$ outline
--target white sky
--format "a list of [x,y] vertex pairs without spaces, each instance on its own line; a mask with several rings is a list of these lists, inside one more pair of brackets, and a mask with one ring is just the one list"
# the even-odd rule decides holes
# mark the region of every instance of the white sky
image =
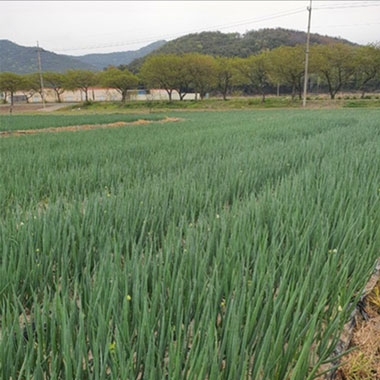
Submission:
[[[38,40],[41,48],[61,54],[82,55],[92,53],[106,53],[116,51],[136,50],[160,39],[171,40],[187,34],[218,30],[224,33],[235,32],[244,33],[251,30],[280,27],[303,31],[307,30],[307,23],[309,0],[286,1],[161,1],[0,1],[0,39],[6,39],[23,46],[36,46]],[[374,1],[324,1],[312,0],[312,11],[311,32],[344,38],[357,43],[364,44],[380,42],[380,0]]]

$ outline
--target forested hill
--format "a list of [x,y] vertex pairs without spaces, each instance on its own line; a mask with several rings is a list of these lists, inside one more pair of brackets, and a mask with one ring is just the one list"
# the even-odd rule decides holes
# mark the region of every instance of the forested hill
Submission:
[[[250,31],[242,35],[238,33],[204,32],[196,34],[190,34],[179,38],[169,42],[155,51],[155,53],[179,53],[196,52],[204,54],[227,56],[231,57],[236,56],[245,57],[262,51],[268,49],[270,50],[283,45],[291,46],[306,43],[306,33],[304,32],[279,28],[274,29],[263,29],[255,31]],[[310,41],[311,45],[317,43],[322,44],[336,42],[342,42],[352,44],[351,42],[337,38],[318,35],[320,34],[310,34]]]
[[[37,47],[27,47],[18,45],[8,40],[0,40],[0,72],[5,72],[5,71],[22,74],[38,72]],[[69,69],[79,69],[96,70],[96,68],[75,58],[64,55],[60,55],[55,53],[40,49],[42,67],[43,71],[50,71],[63,72]]]
[[[292,46],[305,43],[307,36],[305,32],[280,28],[272,29],[267,28],[254,31],[250,31],[244,34],[234,33],[210,32],[203,32],[184,36],[168,42],[164,45],[150,54],[168,54],[172,53],[176,54],[194,52],[216,56],[225,56],[230,57],[234,56],[245,57],[255,54],[268,49],[270,50],[280,46]],[[325,36],[311,33],[310,38],[310,44],[324,44],[336,42],[341,42],[353,45],[353,42],[333,37]],[[146,57],[135,60],[128,66],[133,70],[137,69],[148,55]]]

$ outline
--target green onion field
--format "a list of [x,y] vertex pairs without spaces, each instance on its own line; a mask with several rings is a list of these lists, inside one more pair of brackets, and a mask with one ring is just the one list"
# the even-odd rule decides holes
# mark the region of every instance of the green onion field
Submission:
[[[380,254],[380,109],[299,110],[295,109],[229,111],[170,111],[167,115],[145,114],[154,123],[108,129],[0,137],[0,379],[210,379],[299,380],[316,378],[323,363],[331,359],[343,326],[348,320]],[[50,115],[0,115],[0,131],[137,120],[145,115]],[[166,116],[182,118],[178,122],[157,123]]]

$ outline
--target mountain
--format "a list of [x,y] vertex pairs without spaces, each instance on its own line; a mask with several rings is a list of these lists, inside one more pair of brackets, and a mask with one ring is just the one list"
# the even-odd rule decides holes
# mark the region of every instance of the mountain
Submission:
[[[306,33],[299,31],[280,28],[272,29],[267,28],[248,32],[244,34],[215,32],[204,32],[186,35],[171,41],[157,41],[138,50],[103,54],[89,54],[81,56],[71,56],[58,54],[41,49],[42,71],[50,71],[63,72],[69,69],[84,69],[96,71],[102,70],[108,66],[127,66],[132,72],[137,72],[146,58],[152,54],[157,54],[197,52],[204,54],[224,56],[230,57],[235,56],[244,57],[281,46],[292,46],[306,43]],[[0,40],[0,72],[8,71],[20,74],[38,72],[37,47],[24,47],[7,40]],[[341,42],[354,45],[352,42],[338,38],[311,33],[310,38],[310,44],[324,44],[336,42]]]
[[[235,33],[209,32],[204,32],[186,35],[168,42],[145,57],[137,59],[128,66],[132,71],[136,72],[146,58],[151,54],[174,54],[194,52],[216,56],[222,56],[231,57],[235,56],[242,57],[247,57],[265,50],[270,50],[280,46],[292,46],[306,43],[307,34],[305,32],[280,28],[272,29],[267,28],[263,29],[250,31],[244,34]],[[310,33],[310,44],[324,44],[337,42],[341,42],[354,45],[352,42],[338,38]]]
[[150,44],[138,50],[134,51],[130,51],[118,52],[102,54],[89,54],[81,56],[73,57],[79,60],[84,63],[91,65],[97,69],[102,70],[106,67],[111,65],[114,66],[127,65],[134,60],[142,57],[163,46],[167,41],[161,40]]
[[[166,42],[161,40],[153,43],[135,51],[129,51],[104,54],[91,54],[80,56],[73,56],[58,54],[40,48],[41,64],[43,71],[65,72],[70,69],[82,69],[94,71],[102,70],[109,65],[116,66],[125,65],[136,59],[144,56],[150,53],[156,49],[163,46]],[[39,71],[38,62],[37,47],[26,47],[18,45],[8,40],[0,40],[0,72],[11,72],[19,74],[34,73]]]
[[[21,74],[39,72],[38,64],[37,47],[26,47],[18,45],[8,40],[0,40],[0,72],[4,72],[6,71]],[[82,62],[76,58],[57,54],[40,48],[41,64],[43,71],[50,71],[63,72],[69,69],[86,69],[96,71],[95,67],[89,64]]]

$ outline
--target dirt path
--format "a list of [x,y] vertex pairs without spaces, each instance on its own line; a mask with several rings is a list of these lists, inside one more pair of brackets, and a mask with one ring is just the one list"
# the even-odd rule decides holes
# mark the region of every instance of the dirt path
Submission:
[[[73,105],[75,103],[47,103],[44,108],[42,104],[36,103],[31,103],[29,104],[15,104],[12,109],[12,114],[21,114],[33,112],[50,112]],[[5,114],[10,114],[10,104],[0,104],[0,114],[4,115]]]
[[165,119],[159,120],[147,120],[141,119],[131,122],[123,122],[123,121],[105,124],[91,124],[71,126],[59,127],[55,127],[40,129],[21,130],[7,131],[0,132],[0,137],[20,136],[33,134],[44,133],[68,132],[73,132],[83,130],[101,129],[122,127],[127,126],[144,125],[154,123],[160,123],[175,122],[183,120],[179,118],[172,118],[166,117]]
[[67,107],[71,105],[72,104],[63,103],[65,104],[60,103],[62,104],[56,103],[58,104],[46,104],[45,107],[44,107],[37,109],[37,111],[46,112],[51,112]]

